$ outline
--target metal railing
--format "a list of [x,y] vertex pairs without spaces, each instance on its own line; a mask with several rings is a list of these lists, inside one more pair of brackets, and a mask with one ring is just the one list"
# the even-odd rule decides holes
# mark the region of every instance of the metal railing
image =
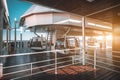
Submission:
[[[10,77],[11,75],[15,75],[21,73],[27,72],[29,73],[22,76],[14,77],[11,78],[11,80],[21,79],[19,78],[29,77],[33,75],[42,73],[53,70],[55,71],[55,74],[57,74],[58,67],[59,68],[65,67],[67,66],[77,64],[82,62],[82,58],[81,54],[82,56],[81,48],[74,48],[76,49],[72,49],[56,50],[46,51],[30,53],[17,54],[5,55],[1,55],[0,58],[14,58],[24,56],[30,56],[34,55],[45,54],[49,53],[54,55],[53,57],[49,59],[45,59],[40,61],[41,60],[35,61],[33,61],[26,63],[16,65],[8,66],[4,66],[2,67],[3,71],[3,78],[6,77]],[[61,54],[63,55],[67,55],[65,56],[60,57],[59,55],[61,55],[60,51],[65,51],[63,52],[70,51],[68,52],[72,51],[76,50],[77,50],[79,54],[75,54],[77,53],[71,55],[64,53],[66,54]],[[7,72],[4,73],[5,70],[9,69],[7,70],[11,69],[12,70],[13,68],[13,71]],[[20,69],[18,68],[20,67],[23,69],[17,70],[14,70],[15,68],[18,69],[16,68]],[[26,69],[22,68],[22,67],[26,67],[27,65],[27,69],[25,68]],[[44,64],[42,65],[36,65],[38,64]],[[39,71],[34,71],[38,69],[39,69]],[[41,69],[43,70],[40,70]]]
[[[90,52],[87,48],[85,51],[85,54],[82,53],[83,49],[80,48],[70,49],[56,50],[46,51],[30,53],[18,54],[5,55],[1,55],[0,58],[7,58],[11,57],[26,56],[43,54],[47,54],[47,53],[55,55],[51,58],[42,60],[33,61],[29,61],[31,62],[16,65],[8,66],[4,66],[2,65],[4,64],[0,64],[0,66],[2,66],[4,67],[0,67],[1,71],[1,75],[3,70],[3,75],[0,76],[0,77],[3,76],[3,77],[6,76],[17,74],[21,73],[26,72],[28,71],[29,73],[24,75],[12,78],[11,79],[11,80],[15,80],[23,78],[32,76],[34,75],[43,73],[49,71],[54,70],[55,75],[56,74],[58,73],[58,69],[64,67],[72,65],[81,63],[85,62],[85,64],[89,64],[94,66],[92,67],[96,70],[97,67],[103,68],[114,72],[120,73],[120,72],[114,69],[115,68],[119,68],[120,70],[120,66],[118,66],[114,64],[113,63],[113,62],[117,62],[120,63],[120,61],[116,60],[114,60],[110,57],[113,57],[120,58],[120,56],[115,55],[109,56],[104,56],[108,53],[103,53],[102,52],[103,56],[98,56],[101,54],[97,51],[99,50],[102,51],[103,49],[101,50],[96,47],[94,47],[94,48],[89,55],[89,51]],[[26,70],[26,68],[21,70],[11,71],[13,72],[8,72],[4,73],[4,70],[13,68],[22,67],[26,67],[24,66],[28,66]],[[109,54],[112,54],[112,52],[116,52],[117,55],[117,53],[119,54],[120,52],[112,51],[110,52],[109,50]],[[74,51],[74,54],[70,55],[66,54]],[[66,56],[62,56],[62,57],[57,54],[68,55]],[[64,51],[64,54],[63,54],[59,52]],[[104,49],[104,52],[108,51],[106,50],[108,49]],[[77,51],[80,54],[76,54]],[[44,64],[42,65],[36,65],[38,64]],[[37,70],[39,69],[39,71],[35,71]],[[86,53],[87,51],[87,55]]]
[[[95,69],[98,67],[102,68],[115,72],[120,73],[120,66],[116,65],[113,63],[116,62],[120,65],[120,61],[113,59],[113,57],[118,58],[120,58],[120,56],[114,55],[111,53],[115,52],[116,53],[120,53],[119,51],[114,51],[110,50],[112,51],[108,51],[108,53],[107,53],[107,49],[99,49],[96,47],[95,46],[93,52],[89,54],[90,53],[86,54],[85,53],[85,57],[86,63],[94,66],[94,70]],[[112,54],[111,55],[112,56],[107,56],[106,58],[106,54]],[[102,51],[104,52],[98,52],[98,50]],[[102,55],[103,53],[103,56],[100,56],[100,53]],[[115,69],[119,69],[118,71]]]

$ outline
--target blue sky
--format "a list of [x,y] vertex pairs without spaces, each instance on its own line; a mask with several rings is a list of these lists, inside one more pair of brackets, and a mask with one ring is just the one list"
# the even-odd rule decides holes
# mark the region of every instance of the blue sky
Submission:
[[30,2],[26,2],[21,0],[7,0],[8,8],[10,17],[11,25],[14,26],[14,18],[17,18],[15,19],[20,20],[20,16],[24,14],[24,13],[32,4]]
[[[23,1],[21,0],[7,0],[7,2],[9,14],[11,25],[11,27],[15,28],[14,27],[14,18],[15,18],[19,21],[20,20],[20,16],[22,16],[25,12],[25,11],[31,7],[32,3]],[[30,39],[31,38],[27,35],[34,36],[34,34],[29,32],[23,32],[23,39],[26,40]],[[20,40],[20,31],[17,31],[17,40]],[[14,30],[12,30],[11,33],[12,36],[11,37],[12,40],[14,40]],[[4,31],[3,34],[4,34],[3,39],[6,40],[6,31]],[[17,27],[18,27],[18,26],[17,25]],[[26,37],[27,36],[29,37]]]

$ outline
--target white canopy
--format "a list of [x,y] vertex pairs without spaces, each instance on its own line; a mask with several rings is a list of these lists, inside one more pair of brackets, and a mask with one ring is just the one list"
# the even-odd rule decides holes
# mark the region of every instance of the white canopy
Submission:
[[39,13],[52,12],[63,12],[63,11],[51,8],[40,5],[37,5],[35,4],[31,6],[22,16],[22,17],[27,16],[31,14]]

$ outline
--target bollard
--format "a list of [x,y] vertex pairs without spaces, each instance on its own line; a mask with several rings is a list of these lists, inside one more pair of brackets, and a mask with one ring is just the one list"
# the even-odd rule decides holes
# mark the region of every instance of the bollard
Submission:
[[3,65],[4,64],[0,63],[0,80],[3,76]]

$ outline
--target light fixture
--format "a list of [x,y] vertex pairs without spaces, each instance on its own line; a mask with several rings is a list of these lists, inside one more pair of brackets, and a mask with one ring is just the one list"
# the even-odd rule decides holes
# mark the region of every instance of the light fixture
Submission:
[[102,25],[89,22],[87,24],[91,26],[99,27],[103,28],[112,29],[112,27],[108,26],[104,26]]
[[60,24],[68,22],[79,23],[83,22],[82,21],[73,19],[69,19],[61,21],[54,23],[56,24]]
[[17,21],[16,17],[15,19],[14,17],[14,21]]
[[88,25],[92,26],[96,26],[94,25],[96,24],[88,22]]
[[93,2],[95,0],[86,0],[89,2]]
[[118,16],[120,16],[120,13],[117,13]]

